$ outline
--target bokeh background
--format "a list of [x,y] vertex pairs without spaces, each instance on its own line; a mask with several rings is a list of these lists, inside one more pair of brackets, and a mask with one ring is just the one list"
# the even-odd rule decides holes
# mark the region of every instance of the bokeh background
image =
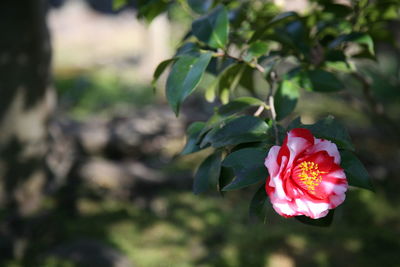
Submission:
[[[135,5],[115,13],[109,0],[80,0],[50,1],[47,10],[39,11],[46,15],[50,38],[42,31],[42,42],[35,48],[41,52],[31,56],[29,42],[14,48],[6,41],[29,37],[24,31],[35,33],[36,26],[25,21],[24,6],[16,4],[20,9],[6,10],[14,1],[6,0],[0,6],[0,13],[4,15],[1,29],[6,38],[0,42],[0,120],[0,145],[1,149],[0,172],[0,266],[42,266],[46,267],[99,266],[257,266],[287,267],[296,266],[400,266],[400,47],[384,43],[377,44],[377,61],[365,60],[357,63],[371,85],[377,113],[371,113],[365,103],[362,84],[355,80],[343,80],[353,93],[319,95],[303,92],[294,114],[286,123],[300,115],[304,123],[312,123],[330,113],[346,125],[355,144],[357,154],[365,164],[372,178],[375,192],[359,189],[351,189],[344,204],[337,209],[332,227],[323,228],[304,225],[293,219],[284,219],[269,209],[266,224],[248,218],[248,203],[256,188],[227,193],[223,197],[213,192],[198,196],[191,193],[192,173],[207,151],[183,157],[177,156],[185,143],[185,127],[192,121],[208,119],[214,104],[203,101],[201,89],[184,104],[182,114],[177,119],[165,102],[163,88],[165,77],[161,78],[155,92],[151,83],[152,73],[159,62],[170,57],[190,25],[190,15],[179,5],[173,5],[167,14],[160,15],[151,24],[136,18]],[[35,74],[45,76],[44,89],[36,95],[24,94],[24,88],[35,89],[31,84]],[[274,1],[285,10],[304,10],[308,1],[283,1]],[[394,21],[389,31],[400,44],[399,23]],[[43,74],[40,67],[51,65],[51,73]],[[18,85],[11,81],[19,73],[23,78]],[[21,17],[21,24],[11,24],[16,15]],[[383,108],[388,116],[379,116]],[[43,122],[37,126],[34,120]]]

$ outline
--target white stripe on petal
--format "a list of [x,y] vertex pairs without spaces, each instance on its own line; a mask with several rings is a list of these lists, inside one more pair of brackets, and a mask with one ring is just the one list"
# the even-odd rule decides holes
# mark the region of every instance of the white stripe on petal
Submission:
[[332,157],[334,157],[334,161],[336,164],[340,164],[340,162],[341,158],[337,147],[336,144],[335,144],[328,140],[326,140],[315,138],[314,141],[315,144],[314,145],[307,153],[312,154],[321,151],[325,151]]
[[309,143],[306,139],[299,137],[291,137],[289,134],[288,136],[287,147],[288,147],[290,154],[288,165],[292,165],[295,158],[307,148]]
[[281,215],[292,216],[297,215],[296,212],[296,210],[292,209],[292,208],[288,202],[284,202],[286,203],[273,203],[273,207],[277,213]]
[[342,195],[331,195],[330,198],[330,207],[328,208],[332,209],[335,208],[341,204],[345,199],[345,194],[340,194]]
[[329,176],[332,177],[340,179],[346,179],[346,177],[345,173],[343,169],[341,169],[331,172],[329,172]]
[[322,186],[324,190],[325,193],[327,194],[331,194],[333,192],[336,185],[336,184],[329,182],[323,181],[320,186]]
[[305,215],[314,219],[320,218],[324,216],[328,213],[329,205],[329,203],[316,203],[308,200],[302,199],[296,199],[295,202],[298,208],[297,211],[298,211]]
[[267,168],[271,177],[277,175],[279,171],[280,167],[278,165],[277,161],[277,157],[281,147],[279,146],[274,146],[270,148],[268,155],[265,160],[265,165]]
[[333,188],[333,192],[337,195],[344,195],[344,194],[347,190],[348,186],[347,183],[342,183],[344,184],[335,184],[337,185]]

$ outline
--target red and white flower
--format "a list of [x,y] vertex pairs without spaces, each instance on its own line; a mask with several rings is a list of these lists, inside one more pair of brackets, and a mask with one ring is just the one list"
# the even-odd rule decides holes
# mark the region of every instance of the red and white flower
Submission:
[[266,183],[266,191],[276,212],[285,217],[289,217],[303,215],[316,219],[326,216],[330,209],[334,209],[344,201],[348,185],[344,171],[340,166],[340,155],[336,145],[328,140],[315,138],[309,130],[301,128],[291,129],[281,146],[272,146],[265,161],[265,165],[268,169],[269,173]]

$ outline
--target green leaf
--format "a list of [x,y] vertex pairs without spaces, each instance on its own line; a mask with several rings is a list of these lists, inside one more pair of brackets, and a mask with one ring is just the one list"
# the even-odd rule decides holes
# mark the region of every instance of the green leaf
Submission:
[[267,53],[268,49],[268,47],[267,43],[260,41],[259,41],[252,43],[249,47],[246,55],[244,58],[245,61],[249,62],[256,58],[257,58]]
[[187,0],[188,5],[189,5],[192,10],[199,14],[203,14],[207,12],[212,5],[213,4],[213,0]]
[[291,49],[295,50],[297,53],[295,54],[303,54],[306,59],[310,59],[310,44],[311,40],[309,38],[309,32],[308,34],[309,29],[304,24],[301,20],[294,20],[281,27],[274,28],[274,33],[269,36],[268,38],[276,41],[281,43],[283,47],[282,49],[288,51]]
[[191,42],[186,42],[188,43],[184,43],[181,47],[180,46],[177,50],[175,57],[181,56],[186,54],[193,55],[197,55],[200,53],[200,49],[198,45],[198,44]]
[[128,1],[129,0],[113,0],[112,4],[112,8],[115,12],[115,10],[119,10],[120,9],[126,5],[127,5]]
[[295,12],[289,11],[290,12],[285,12],[280,14],[275,17],[264,27],[257,29],[254,33],[249,41],[249,43],[252,43],[262,37],[265,32],[272,26],[289,20],[293,18],[297,18],[298,16],[299,15]]
[[330,140],[335,143],[336,143],[339,148],[353,151],[354,149],[352,144],[351,139],[345,127],[336,120],[335,120],[333,116],[329,116],[311,125],[305,125],[301,123],[300,118],[296,118],[288,127],[288,131],[294,128],[305,128],[310,130],[316,137],[325,139]]
[[345,171],[347,179],[348,179],[349,185],[364,188],[369,190],[373,190],[373,188],[367,171],[361,161],[352,153],[348,151],[340,151],[341,157],[341,166]]
[[184,55],[180,56],[178,60],[174,64],[170,73],[167,80],[166,89],[166,93],[169,104],[176,115],[178,115],[180,106],[184,99],[193,92],[199,83],[203,75],[206,68],[209,63],[212,56],[211,52],[206,52],[199,55],[200,56],[188,55]]
[[198,139],[199,144],[200,142],[200,148],[205,148],[209,146],[211,144],[211,140],[213,136],[218,129],[219,128],[212,128],[208,130],[204,133],[206,126],[200,133]]
[[355,71],[355,67],[354,65],[347,62],[343,62],[339,61],[335,62],[331,62],[327,61],[326,63],[325,61],[325,66],[327,69],[331,69],[336,71],[340,71],[345,73],[349,73]]
[[206,100],[211,103],[215,100],[217,87],[218,87],[218,79],[216,79],[205,89],[205,93],[204,95]]
[[331,49],[338,47],[340,45],[345,42],[353,42],[361,45],[365,45],[368,49],[369,53],[374,56],[374,44],[373,40],[369,34],[357,32],[353,32],[353,33],[342,35],[337,38],[330,43],[328,47]]
[[250,97],[239,97],[226,104],[222,106],[218,109],[218,114],[222,116],[229,116],[245,110],[246,109],[253,106],[258,106],[265,105],[264,102],[256,98]]
[[333,221],[334,214],[334,210],[330,210],[328,214],[325,217],[317,219],[313,219],[306,216],[295,216],[296,219],[305,224],[312,225],[312,226],[327,227],[331,225]]
[[193,153],[198,151],[202,149],[197,143],[197,139],[199,135],[203,128],[204,128],[205,124],[204,122],[194,122],[188,127],[187,132],[187,140],[185,145],[181,153],[181,155],[185,155]]
[[221,190],[232,181],[234,177],[234,173],[232,169],[228,167],[225,167],[221,165],[220,177],[219,178],[218,190],[221,194],[225,193]]
[[209,143],[210,138],[208,136],[207,139],[209,140],[204,140],[209,134],[212,130],[216,130],[219,129],[219,125],[222,123],[226,123],[225,120],[228,121],[233,119],[231,118],[221,117],[221,116],[217,114],[213,114],[208,120],[199,135],[196,142],[199,143],[201,148],[204,144]]
[[324,3],[324,12],[333,14],[337,17],[342,18],[344,18],[352,13],[352,9],[351,7],[339,4],[328,3]]
[[253,148],[246,148],[244,149],[238,150],[228,155],[222,163],[223,166],[232,168],[235,175],[235,179],[221,190],[225,191],[234,190],[242,188],[259,182],[264,180],[268,177],[268,173],[267,169],[264,165],[264,161],[268,153],[264,150]]
[[260,219],[265,223],[266,221],[266,209],[269,204],[268,197],[265,188],[265,184],[263,183],[252,197],[249,208],[249,218],[256,217]]
[[308,76],[311,82],[313,89],[313,91],[320,92],[335,92],[343,89],[345,87],[344,86],[340,80],[333,74],[329,72],[325,71],[321,69],[317,69],[309,71],[308,72]]
[[201,41],[208,44],[211,48],[224,48],[227,43],[228,39],[229,26],[228,15],[226,8],[222,5],[219,5],[208,14],[194,21],[192,25],[192,31],[195,36]]
[[270,26],[279,23],[286,21],[287,21],[288,18],[297,18],[298,16],[297,12],[289,11],[288,12],[284,12],[276,16],[270,21],[268,25]]
[[167,10],[168,6],[167,2],[163,0],[139,0],[137,1],[138,11],[138,16],[139,18],[143,18],[145,19],[147,23],[149,23],[156,17]]
[[214,187],[217,189],[218,182],[220,174],[221,166],[221,162],[222,152],[217,152],[212,154],[205,159],[200,166],[197,171],[194,180],[193,186],[193,190],[194,194],[199,194],[205,192],[210,188]]
[[274,97],[274,104],[277,115],[276,120],[280,120],[284,118],[288,115],[295,109],[299,95],[299,85],[297,79],[291,79],[286,77],[279,85],[278,89]]
[[212,146],[217,148],[226,146],[231,145],[236,145],[242,143],[261,141],[267,138],[267,132],[269,128],[268,124],[263,120],[257,117],[249,116],[244,116],[232,120],[228,122],[219,129],[215,131],[210,139]]
[[153,76],[152,86],[155,87],[156,82],[166,69],[169,65],[176,61],[176,58],[173,58],[165,60],[160,63],[159,64],[155,70]]
[[[218,87],[219,88],[218,92],[221,99],[222,103],[226,103],[229,101],[229,93],[235,89],[238,85],[241,78],[246,65],[245,66],[243,63],[233,64],[226,68],[222,73],[219,78]],[[224,99],[227,95],[228,99]]]
[[255,90],[254,75],[255,69],[247,65],[246,65],[243,71],[242,76],[239,82],[239,85],[243,87],[243,88],[247,90],[253,95],[255,95]]

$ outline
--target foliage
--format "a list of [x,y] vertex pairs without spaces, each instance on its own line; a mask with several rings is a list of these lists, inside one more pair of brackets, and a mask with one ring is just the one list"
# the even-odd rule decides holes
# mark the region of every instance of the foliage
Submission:
[[[343,160],[342,166],[347,174],[350,185],[371,189],[371,183],[363,165],[354,154],[354,146],[345,128],[331,116],[311,125],[303,125],[299,119],[290,122],[290,117],[303,91],[319,93],[335,93],[344,91],[346,79],[366,81],[355,63],[360,59],[375,60],[375,43],[380,40],[394,42],[393,36],[385,34],[388,23],[398,18],[400,3],[396,1],[352,1],[347,5],[327,0],[313,0],[304,15],[293,11],[283,12],[269,1],[182,1],[177,1],[194,17],[191,29],[185,36],[172,59],[162,62],[154,74],[155,80],[172,64],[166,85],[168,102],[178,117],[182,102],[198,88],[204,74],[208,73],[214,76],[215,82],[204,91],[206,99],[221,105],[207,121],[194,123],[189,127],[187,143],[182,154],[190,154],[212,146],[212,152],[204,161],[197,172],[194,187],[196,193],[203,192],[211,184],[217,190],[230,190],[242,188],[256,183],[262,185],[268,175],[265,171],[264,160],[269,148],[275,144],[281,144],[285,132],[294,127],[308,128],[318,137],[330,140],[340,148]],[[216,181],[214,176],[220,173],[220,181],[225,173],[220,168],[231,168],[233,175],[229,184],[221,188],[221,182]],[[265,212],[265,208],[260,208],[260,203],[266,202],[258,191],[252,202],[251,211]],[[268,85],[266,88],[254,86],[254,72],[260,73]],[[160,1],[166,9],[174,2]],[[367,96],[370,88],[365,88]],[[302,222],[310,222],[299,217]],[[328,220],[334,215],[331,211]],[[352,94],[351,89],[345,94]],[[147,1],[154,4],[158,1]]]

